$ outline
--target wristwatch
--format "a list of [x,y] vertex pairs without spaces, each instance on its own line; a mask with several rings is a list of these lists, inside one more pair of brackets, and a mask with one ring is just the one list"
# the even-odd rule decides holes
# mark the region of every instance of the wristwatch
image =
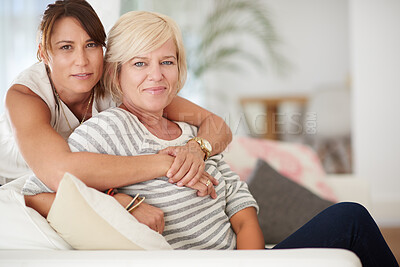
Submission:
[[195,138],[191,138],[188,142],[193,140],[197,142],[200,146],[201,150],[205,153],[204,160],[207,160],[211,155],[212,150],[212,146],[211,146],[210,142],[203,138],[197,137],[193,137]]

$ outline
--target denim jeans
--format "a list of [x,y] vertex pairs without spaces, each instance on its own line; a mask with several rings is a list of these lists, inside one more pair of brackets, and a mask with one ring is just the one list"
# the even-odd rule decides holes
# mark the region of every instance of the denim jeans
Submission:
[[359,257],[364,267],[376,266],[377,267],[386,267],[399,266],[394,256],[390,250],[374,220],[366,209],[361,205],[354,203],[345,202],[336,204],[326,209],[319,214],[287,238],[275,246],[273,249],[304,248],[340,248],[352,251]]

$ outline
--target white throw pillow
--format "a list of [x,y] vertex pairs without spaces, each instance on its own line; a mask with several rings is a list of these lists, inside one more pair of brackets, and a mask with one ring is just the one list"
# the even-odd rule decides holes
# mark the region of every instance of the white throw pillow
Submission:
[[0,187],[0,210],[1,214],[0,225],[0,249],[42,249],[65,250],[72,249],[72,247],[63,240],[51,227],[47,222],[46,219],[34,210],[28,207],[26,207],[23,195],[19,193],[26,179],[20,178]]
[[129,213],[112,197],[87,186],[81,181],[71,174],[66,173],[61,181],[53,204],[49,212],[47,219],[52,227],[59,233],[59,235],[75,249],[106,249],[141,250],[153,250],[172,249],[163,236],[152,230],[147,226],[139,222]]

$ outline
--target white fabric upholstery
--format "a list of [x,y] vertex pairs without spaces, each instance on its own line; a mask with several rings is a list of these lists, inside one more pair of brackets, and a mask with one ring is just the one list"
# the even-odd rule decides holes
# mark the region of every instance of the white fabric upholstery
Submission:
[[248,266],[255,267],[259,266],[280,267],[360,267],[362,266],[357,256],[352,252],[340,249],[291,249],[287,250],[275,250],[265,251],[261,250],[243,251],[212,251],[208,250],[198,251],[179,250],[169,251],[0,251],[0,265],[11,267],[17,266],[64,267],[71,266],[75,267],[80,266],[106,267],[111,266],[142,266],[149,267],[172,266],[176,267],[199,266],[220,266],[239,267]]
[[23,196],[19,192],[26,179],[17,179],[0,188],[0,210],[1,214],[0,225],[0,249],[71,249],[71,246],[68,244],[54,231],[43,217],[33,209],[26,207]]

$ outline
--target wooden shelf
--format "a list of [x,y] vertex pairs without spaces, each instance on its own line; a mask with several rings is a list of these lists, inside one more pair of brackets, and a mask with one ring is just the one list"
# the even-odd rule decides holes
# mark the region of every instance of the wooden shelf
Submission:
[[240,102],[243,108],[244,107],[249,104],[262,104],[265,110],[266,114],[266,122],[267,130],[262,137],[267,139],[278,140],[279,136],[278,137],[278,132],[276,121],[276,116],[278,113],[279,106],[285,103],[290,103],[290,102],[298,104],[302,106],[306,105],[308,101],[308,97],[304,96],[278,96],[276,97],[251,97],[241,98]]

